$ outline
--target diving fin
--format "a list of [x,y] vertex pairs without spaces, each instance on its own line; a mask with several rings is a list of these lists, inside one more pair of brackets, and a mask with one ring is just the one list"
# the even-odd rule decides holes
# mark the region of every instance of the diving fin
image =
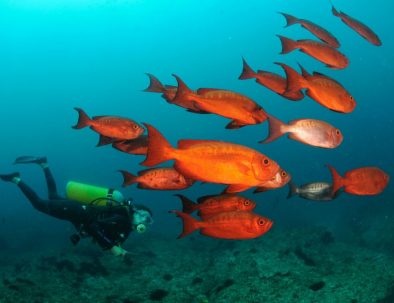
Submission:
[[23,156],[22,156],[15,159],[14,164],[25,164],[34,163],[38,164],[47,163],[47,159],[45,156],[43,157],[24,156]]

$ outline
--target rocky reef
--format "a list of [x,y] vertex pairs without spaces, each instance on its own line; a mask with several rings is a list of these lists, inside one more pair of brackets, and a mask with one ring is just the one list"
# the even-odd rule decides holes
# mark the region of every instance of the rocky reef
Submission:
[[128,242],[130,254],[126,259],[116,258],[86,242],[75,248],[59,251],[54,248],[9,255],[6,250],[2,251],[0,291],[1,295],[0,303],[15,303],[22,302],[41,303],[82,302],[125,303],[160,302],[221,303],[235,302],[306,303],[318,302],[363,303],[394,303],[394,260],[389,255],[364,247],[358,247],[338,241],[328,230],[321,228],[306,228],[286,230],[275,229],[261,238],[249,241],[230,241],[205,238],[197,234],[178,240],[159,234],[148,234],[141,237],[131,238]]

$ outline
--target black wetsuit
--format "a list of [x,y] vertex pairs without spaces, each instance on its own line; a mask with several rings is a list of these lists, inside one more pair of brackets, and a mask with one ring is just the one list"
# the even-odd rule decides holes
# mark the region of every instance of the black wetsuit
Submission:
[[124,242],[129,235],[132,229],[129,207],[125,206],[111,206],[106,207],[82,204],[76,201],[66,199],[58,195],[55,181],[49,168],[44,168],[45,177],[48,189],[48,200],[43,200],[26,184],[22,180],[18,184],[19,187],[32,204],[34,208],[44,213],[56,218],[69,221],[77,228],[79,236],[84,237],[92,236],[103,249],[109,249]]

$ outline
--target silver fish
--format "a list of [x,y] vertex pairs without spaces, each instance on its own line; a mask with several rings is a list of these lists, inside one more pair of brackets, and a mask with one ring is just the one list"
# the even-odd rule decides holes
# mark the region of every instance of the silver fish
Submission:
[[321,201],[329,201],[335,199],[339,195],[339,191],[333,196],[332,189],[332,184],[324,182],[314,182],[310,183],[304,184],[298,187],[293,183],[289,183],[289,192],[287,197],[288,199],[296,195],[300,196],[300,197],[308,200]]

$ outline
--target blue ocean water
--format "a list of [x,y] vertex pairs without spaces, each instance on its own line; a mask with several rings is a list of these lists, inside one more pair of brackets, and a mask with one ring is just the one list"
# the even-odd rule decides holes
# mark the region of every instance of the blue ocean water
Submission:
[[[172,0],[98,1],[2,0],[0,4],[0,57],[1,143],[0,173],[20,171],[23,179],[41,195],[47,195],[43,176],[36,166],[17,167],[11,164],[19,155],[46,155],[62,193],[68,180],[73,180],[110,187],[121,188],[122,179],[117,170],[124,169],[133,172],[143,169],[139,164],[145,157],[123,154],[109,147],[95,147],[99,136],[89,129],[75,130],[70,127],[77,122],[77,114],[72,108],[81,107],[90,115],[118,115],[154,125],[173,145],[181,138],[222,140],[247,145],[260,151],[276,161],[291,174],[296,184],[318,181],[330,181],[330,175],[324,164],[330,163],[341,173],[361,166],[377,166],[394,176],[393,154],[394,140],[392,135],[394,106],[392,101],[394,46],[392,12],[394,4],[386,0],[334,1],[337,8],[361,20],[373,28],[381,38],[383,46],[375,47],[364,40],[331,14],[329,1],[257,1],[191,1]],[[318,149],[284,138],[267,145],[258,144],[267,134],[267,123],[234,130],[223,129],[229,120],[213,115],[196,115],[167,103],[157,94],[141,92],[149,84],[145,73],[152,73],[166,84],[177,84],[171,74],[176,73],[192,88],[207,87],[228,89],[245,94],[257,102],[269,113],[284,121],[301,118],[313,118],[326,121],[340,128],[344,135],[344,142],[334,150]],[[258,203],[257,212],[275,221],[272,231],[322,226],[344,241],[357,241],[357,233],[378,226],[375,236],[389,241],[394,227],[393,187],[391,182],[382,195],[370,197],[342,195],[335,201],[324,203],[311,202],[297,198],[286,200],[288,187],[256,195],[249,191],[244,194]],[[280,61],[295,67],[298,61],[309,71],[318,71],[337,79],[355,98],[358,106],[352,114],[340,114],[329,111],[307,97],[301,102],[291,102],[249,80],[239,81],[243,56],[253,68],[283,73],[273,62]],[[5,242],[3,253],[22,253],[43,247],[59,250],[70,245],[68,237],[73,231],[71,225],[46,216],[34,210],[17,188],[1,181],[0,243]],[[313,38],[312,34],[296,25],[284,29],[285,19],[276,12],[284,12],[316,22],[334,34],[341,42],[341,50],[350,60],[350,66],[343,70],[330,70],[315,60],[297,51],[286,55],[280,55],[281,46],[277,34],[298,39]],[[173,193],[141,190],[132,185],[120,191],[152,209],[155,221],[150,232],[164,235],[175,239],[181,230],[181,221],[166,211],[182,206]],[[222,192],[224,186],[198,183],[181,193],[191,198]],[[381,244],[394,253],[393,242]],[[125,247],[133,249],[133,235]],[[195,241],[203,241],[203,236],[197,236]]]

